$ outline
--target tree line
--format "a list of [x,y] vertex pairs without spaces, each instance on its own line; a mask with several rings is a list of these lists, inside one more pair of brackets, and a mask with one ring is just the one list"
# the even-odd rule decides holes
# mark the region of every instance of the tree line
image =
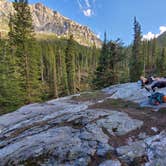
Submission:
[[146,76],[144,77],[155,76],[166,77],[166,51],[164,45],[156,38],[150,40],[146,40],[142,38],[141,26],[139,22],[137,20],[135,16],[134,19],[133,27],[134,33],[134,38],[132,44],[129,46],[123,46],[123,45],[119,40],[115,41],[107,41],[105,33],[105,38],[102,47],[99,60],[98,66],[94,74],[93,83],[93,87],[97,89],[109,86],[114,84],[126,82],[135,82],[139,80],[141,75]]
[[136,81],[139,79],[140,75],[143,75],[147,77],[150,76],[158,76],[165,77],[166,75],[166,56],[165,47],[159,43],[158,39],[156,38],[150,39],[152,40],[147,40],[142,38],[141,30],[141,26],[138,21],[134,17],[134,40],[132,46],[130,47],[131,55],[129,61],[130,67],[129,65],[130,71],[130,80],[132,81]]

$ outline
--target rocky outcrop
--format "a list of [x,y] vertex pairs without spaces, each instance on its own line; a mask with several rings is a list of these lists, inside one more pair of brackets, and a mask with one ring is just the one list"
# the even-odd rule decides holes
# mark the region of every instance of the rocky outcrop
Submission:
[[8,25],[9,18],[10,12],[13,12],[14,11],[12,6],[11,2],[5,1],[7,0],[0,0],[0,35],[3,36],[1,35],[6,35],[6,34],[8,31],[9,30]]
[[[141,110],[141,108],[128,107],[128,108],[120,106],[120,100],[111,99],[117,97],[122,88],[124,93],[120,96],[134,101],[136,100],[140,101],[136,95],[140,93],[136,83],[130,83],[110,87],[102,91],[85,93],[58,99],[42,103],[38,103],[25,106],[12,113],[0,116],[0,166],[9,165],[37,165],[48,166],[86,166],[90,165],[101,166],[116,166],[129,165],[152,166],[158,165],[162,166],[166,166],[166,148],[165,150],[166,142],[165,122],[161,119],[165,117],[163,113],[159,123],[155,123],[159,117],[160,113],[157,114],[151,110]],[[134,91],[134,94],[129,92],[130,90]],[[118,105],[114,102],[117,101]],[[147,117],[149,121],[146,120]]]
[[[31,161],[46,165],[52,163],[59,165],[87,165],[91,160],[91,156],[95,155],[95,153],[100,156],[104,156],[108,151],[112,151],[115,149],[109,145],[109,137],[114,134],[123,135],[130,131],[140,127],[144,122],[135,119],[131,119],[127,114],[118,112],[113,110],[108,110],[96,109],[98,110],[88,109],[88,103],[74,103],[70,100],[62,99],[40,104],[35,104],[24,107],[13,113],[5,115],[0,117],[0,126],[1,130],[0,137],[1,140],[0,145],[0,161],[1,165],[10,164],[12,163],[16,165],[22,162],[27,163]],[[113,133],[112,128],[117,128],[117,132]],[[43,162],[39,159],[43,157]],[[121,116],[121,122],[118,121]],[[106,130],[108,134],[104,132]]]
[[[68,38],[71,34],[73,35],[75,40],[79,43],[86,46],[93,46],[94,44],[98,47],[101,47],[101,40],[97,38],[97,36],[86,26],[81,25],[63,16],[59,13],[50,9],[47,7],[40,3],[35,3],[37,4],[30,5],[30,7],[32,14],[33,22],[36,33],[38,33],[41,35],[50,34],[55,35],[58,37],[64,37]],[[0,27],[0,31],[7,31],[8,29],[8,21],[10,12],[14,12],[12,5],[12,3],[4,0],[0,0],[0,21],[1,25]]]
[[[144,107],[148,107],[152,108],[157,111],[158,109],[162,108],[166,108],[166,103],[161,104],[158,106],[153,106],[149,104],[148,100],[148,96],[152,95],[151,94],[150,92],[146,92],[148,91],[144,89],[146,88],[141,88],[139,84],[135,83],[128,83],[124,84],[121,84],[109,87],[105,89],[102,90],[108,94],[114,94],[110,97],[113,99],[121,99],[130,101],[138,103],[140,106]],[[161,88],[163,89],[158,89],[157,92],[160,92],[166,94],[166,88]]]

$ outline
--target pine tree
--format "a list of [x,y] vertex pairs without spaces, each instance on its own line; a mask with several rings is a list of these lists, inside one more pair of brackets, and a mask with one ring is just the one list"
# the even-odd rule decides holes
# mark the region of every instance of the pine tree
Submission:
[[65,57],[65,53],[58,47],[56,48],[57,56],[57,69],[58,83],[59,95],[62,96],[69,95],[69,91],[68,87],[67,76],[66,68]]
[[56,58],[56,57],[53,46],[51,47],[49,44],[49,51],[50,65],[50,71],[51,75],[50,80],[52,84],[51,92],[53,92],[53,97],[56,98],[58,97],[58,88],[57,73]]
[[16,78],[14,75],[14,80],[19,83],[18,84],[18,88],[19,90],[17,94],[18,94],[18,99],[23,100],[22,102],[27,103],[29,103],[33,101],[40,100],[40,80],[39,82],[40,74],[40,70],[39,66],[40,58],[38,54],[36,57],[36,45],[35,41],[33,37],[33,31],[32,18],[29,6],[28,5],[28,1],[26,0],[16,0],[13,2],[13,6],[15,10],[15,11],[14,15],[11,15],[10,18],[9,25],[10,29],[9,34],[9,43],[11,50],[11,51],[13,58],[14,74],[15,72]]
[[108,50],[107,41],[106,32],[104,35],[104,40],[101,51],[98,64],[97,68],[94,74],[94,77],[92,81],[92,85],[94,89],[100,89],[101,87],[105,87],[106,82],[104,76],[105,78],[105,74],[108,66]]
[[6,74],[8,65],[7,66],[7,61],[6,57],[7,57],[6,51],[6,47],[5,43],[7,42],[5,42],[0,39],[0,74],[1,72],[0,77],[0,106],[3,107],[7,104],[8,101],[7,100],[6,92],[7,76]]
[[141,34],[141,27],[139,23],[136,19],[136,16],[134,19],[134,41],[132,49],[132,56],[130,62],[130,77],[131,81],[137,81],[139,78],[143,73],[143,59],[141,51],[141,44],[142,46],[141,37],[142,39]]
[[151,75],[154,75],[156,71],[156,63],[158,51],[157,53],[158,49],[157,51],[157,42],[155,37],[154,39],[152,39],[151,43],[152,41],[152,60],[151,71]]
[[20,100],[18,100],[18,93],[21,93],[18,85],[18,81],[14,79],[15,77],[16,79],[17,75],[15,72],[15,67],[13,61],[14,58],[13,58],[12,54],[8,54],[10,53],[8,47],[7,41],[4,41],[0,40],[0,74],[0,106],[4,112],[5,111],[7,110],[10,111],[16,109],[19,104],[20,104]]
[[162,48],[162,50],[160,56],[158,57],[157,64],[157,71],[158,75],[163,76],[161,77],[165,77],[166,75],[166,53],[165,48]]
[[79,54],[78,52],[75,56],[75,71],[76,75],[75,80],[76,78],[75,82],[77,91],[80,91],[81,75],[81,73],[80,68],[81,70],[80,65],[81,65],[79,59]]
[[117,41],[112,41],[108,42],[108,59],[109,61],[107,69],[108,77],[106,73],[106,75],[108,78],[108,80],[106,82],[110,84],[115,84],[119,82],[119,69],[118,64],[124,59],[124,55],[122,51],[122,41],[121,43],[120,39],[115,40]]
[[146,76],[147,74],[147,69],[148,57],[148,53],[147,40],[144,40],[142,43],[142,47],[143,61],[143,75]]
[[76,53],[74,39],[73,41],[73,36],[71,35],[69,40],[68,41],[66,51],[66,66],[67,76],[68,86],[70,94],[72,94],[76,93],[76,85],[75,83],[76,79],[75,81],[76,76],[75,69],[75,57]]
[[122,53],[122,48],[121,44],[122,44],[119,40],[115,41],[111,41],[107,42],[106,38],[106,34],[105,33],[105,38],[103,44],[100,57],[99,58],[99,63],[97,68],[95,72],[95,77],[92,82],[93,85],[95,89],[99,89],[100,88],[109,86],[114,84],[118,82],[119,80],[119,70],[117,67],[118,63],[120,63],[124,58],[123,54]]

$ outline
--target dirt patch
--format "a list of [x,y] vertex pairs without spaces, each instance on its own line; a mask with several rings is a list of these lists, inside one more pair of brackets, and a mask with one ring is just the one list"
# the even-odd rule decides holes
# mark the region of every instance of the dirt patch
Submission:
[[47,161],[49,161],[47,160],[51,158],[51,157],[56,159],[57,157],[58,156],[53,156],[50,154],[48,153],[50,152],[46,153],[45,153],[39,156],[35,157],[31,157],[24,161],[22,161],[17,165],[30,166],[38,166],[43,165],[40,163],[43,163]]
[[88,164],[88,166],[96,166],[107,160],[119,160],[121,162],[122,166],[128,166],[128,164],[124,161],[123,160],[118,158],[116,152],[109,152],[104,155],[106,156],[99,156],[95,153],[91,158],[91,160]]
[[163,114],[163,117],[165,115],[166,117],[166,108],[160,108],[158,112],[158,113]]
[[[112,110],[116,110],[118,111],[127,113],[131,118],[140,120],[144,122],[143,126],[142,127],[137,129],[130,132],[125,135],[121,136],[116,136],[116,130],[115,132],[115,136],[111,136],[109,141],[110,145],[111,145],[116,148],[117,147],[124,145],[127,145],[129,141],[136,141],[142,139],[137,136],[141,133],[146,133],[146,135],[150,136],[155,135],[159,133],[164,130],[165,130],[166,114],[166,109],[163,109],[158,112],[154,112],[152,109],[148,108],[142,108],[137,104],[129,101],[125,101],[120,99],[108,99],[103,102],[104,103],[99,103],[89,106],[89,108],[94,109],[98,108]],[[152,127],[156,127],[158,130],[159,131],[154,131],[153,132]]]

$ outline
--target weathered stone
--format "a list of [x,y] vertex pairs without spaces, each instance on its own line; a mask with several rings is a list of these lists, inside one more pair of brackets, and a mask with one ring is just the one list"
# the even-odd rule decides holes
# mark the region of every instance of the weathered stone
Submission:
[[148,93],[145,89],[141,89],[140,86],[139,87],[137,83],[128,83],[124,84],[121,84],[109,87],[105,89],[102,90],[106,92],[106,93],[113,94],[111,97],[111,98],[116,99],[123,99],[131,101],[140,102],[145,100],[149,94]]
[[146,163],[146,166],[157,166],[157,165],[161,166],[165,166],[166,164],[166,147],[165,149],[166,145],[166,132],[162,132],[161,134],[145,139],[145,141],[147,145],[148,149],[147,148],[147,153],[149,161],[150,162]]
[[[39,156],[43,154],[43,153],[47,153],[51,154],[58,156],[59,160],[63,160],[66,156],[69,150],[75,145],[79,146],[81,143],[80,139],[76,137],[72,137],[72,131],[74,130],[68,127],[62,127],[60,128],[56,128],[50,129],[46,131],[30,136],[20,139],[16,140],[16,142],[13,142],[6,146],[1,149],[0,150],[0,163],[6,165],[4,164],[11,160],[16,164],[18,164],[18,161],[22,161],[27,159],[33,156]],[[69,141],[70,138],[70,143]]]
[[46,164],[50,164],[55,160],[59,165],[62,164],[64,160],[70,161],[70,164],[75,163],[82,163],[90,160],[90,156],[93,156],[98,149],[99,148],[99,152],[103,151],[104,154],[104,150],[99,147],[98,148],[98,144],[104,144],[105,151],[109,147],[108,143],[109,137],[103,133],[102,129],[95,124],[96,120],[104,118],[110,114],[108,110],[91,110],[87,109],[88,105],[84,103],[76,104],[69,102],[69,99],[64,98],[60,100],[53,100],[43,104],[34,104],[23,107],[18,110],[14,112],[0,117],[1,130],[0,137],[0,161],[2,165],[11,162],[17,164],[21,161],[26,161],[30,158],[38,158],[44,154],[47,156],[44,161],[36,161],[39,165]]
[[134,142],[130,145],[122,146],[116,149],[117,152],[120,157],[127,160],[132,161],[133,161],[134,158],[139,157],[140,157],[146,154],[146,144],[142,141],[137,141],[139,142]]
[[[91,159],[88,155],[87,157],[80,158],[74,161],[72,165],[73,166],[87,166]],[[65,164],[65,166],[66,166],[66,165]]]
[[98,147],[97,148],[97,155],[99,156],[103,156],[103,157],[109,152],[113,151],[114,149],[114,148],[107,144],[105,144],[99,143]]
[[78,138],[85,140],[89,140],[96,141],[104,143],[108,143],[109,137],[105,134],[104,133],[102,129],[102,128],[99,127],[95,124],[88,124],[87,126],[86,124],[85,130],[80,133],[80,137]]
[[144,132],[143,132],[139,134],[138,137],[138,138],[142,140],[143,139],[147,138],[149,136]]
[[121,166],[121,163],[117,160],[108,160],[106,161],[105,161],[98,166]]
[[131,131],[141,127],[143,124],[143,122],[139,120],[133,119],[132,119],[125,113],[115,111],[111,111],[110,114],[110,115],[103,119],[97,121],[97,123],[100,127],[104,127],[109,133],[111,135],[123,135]]

